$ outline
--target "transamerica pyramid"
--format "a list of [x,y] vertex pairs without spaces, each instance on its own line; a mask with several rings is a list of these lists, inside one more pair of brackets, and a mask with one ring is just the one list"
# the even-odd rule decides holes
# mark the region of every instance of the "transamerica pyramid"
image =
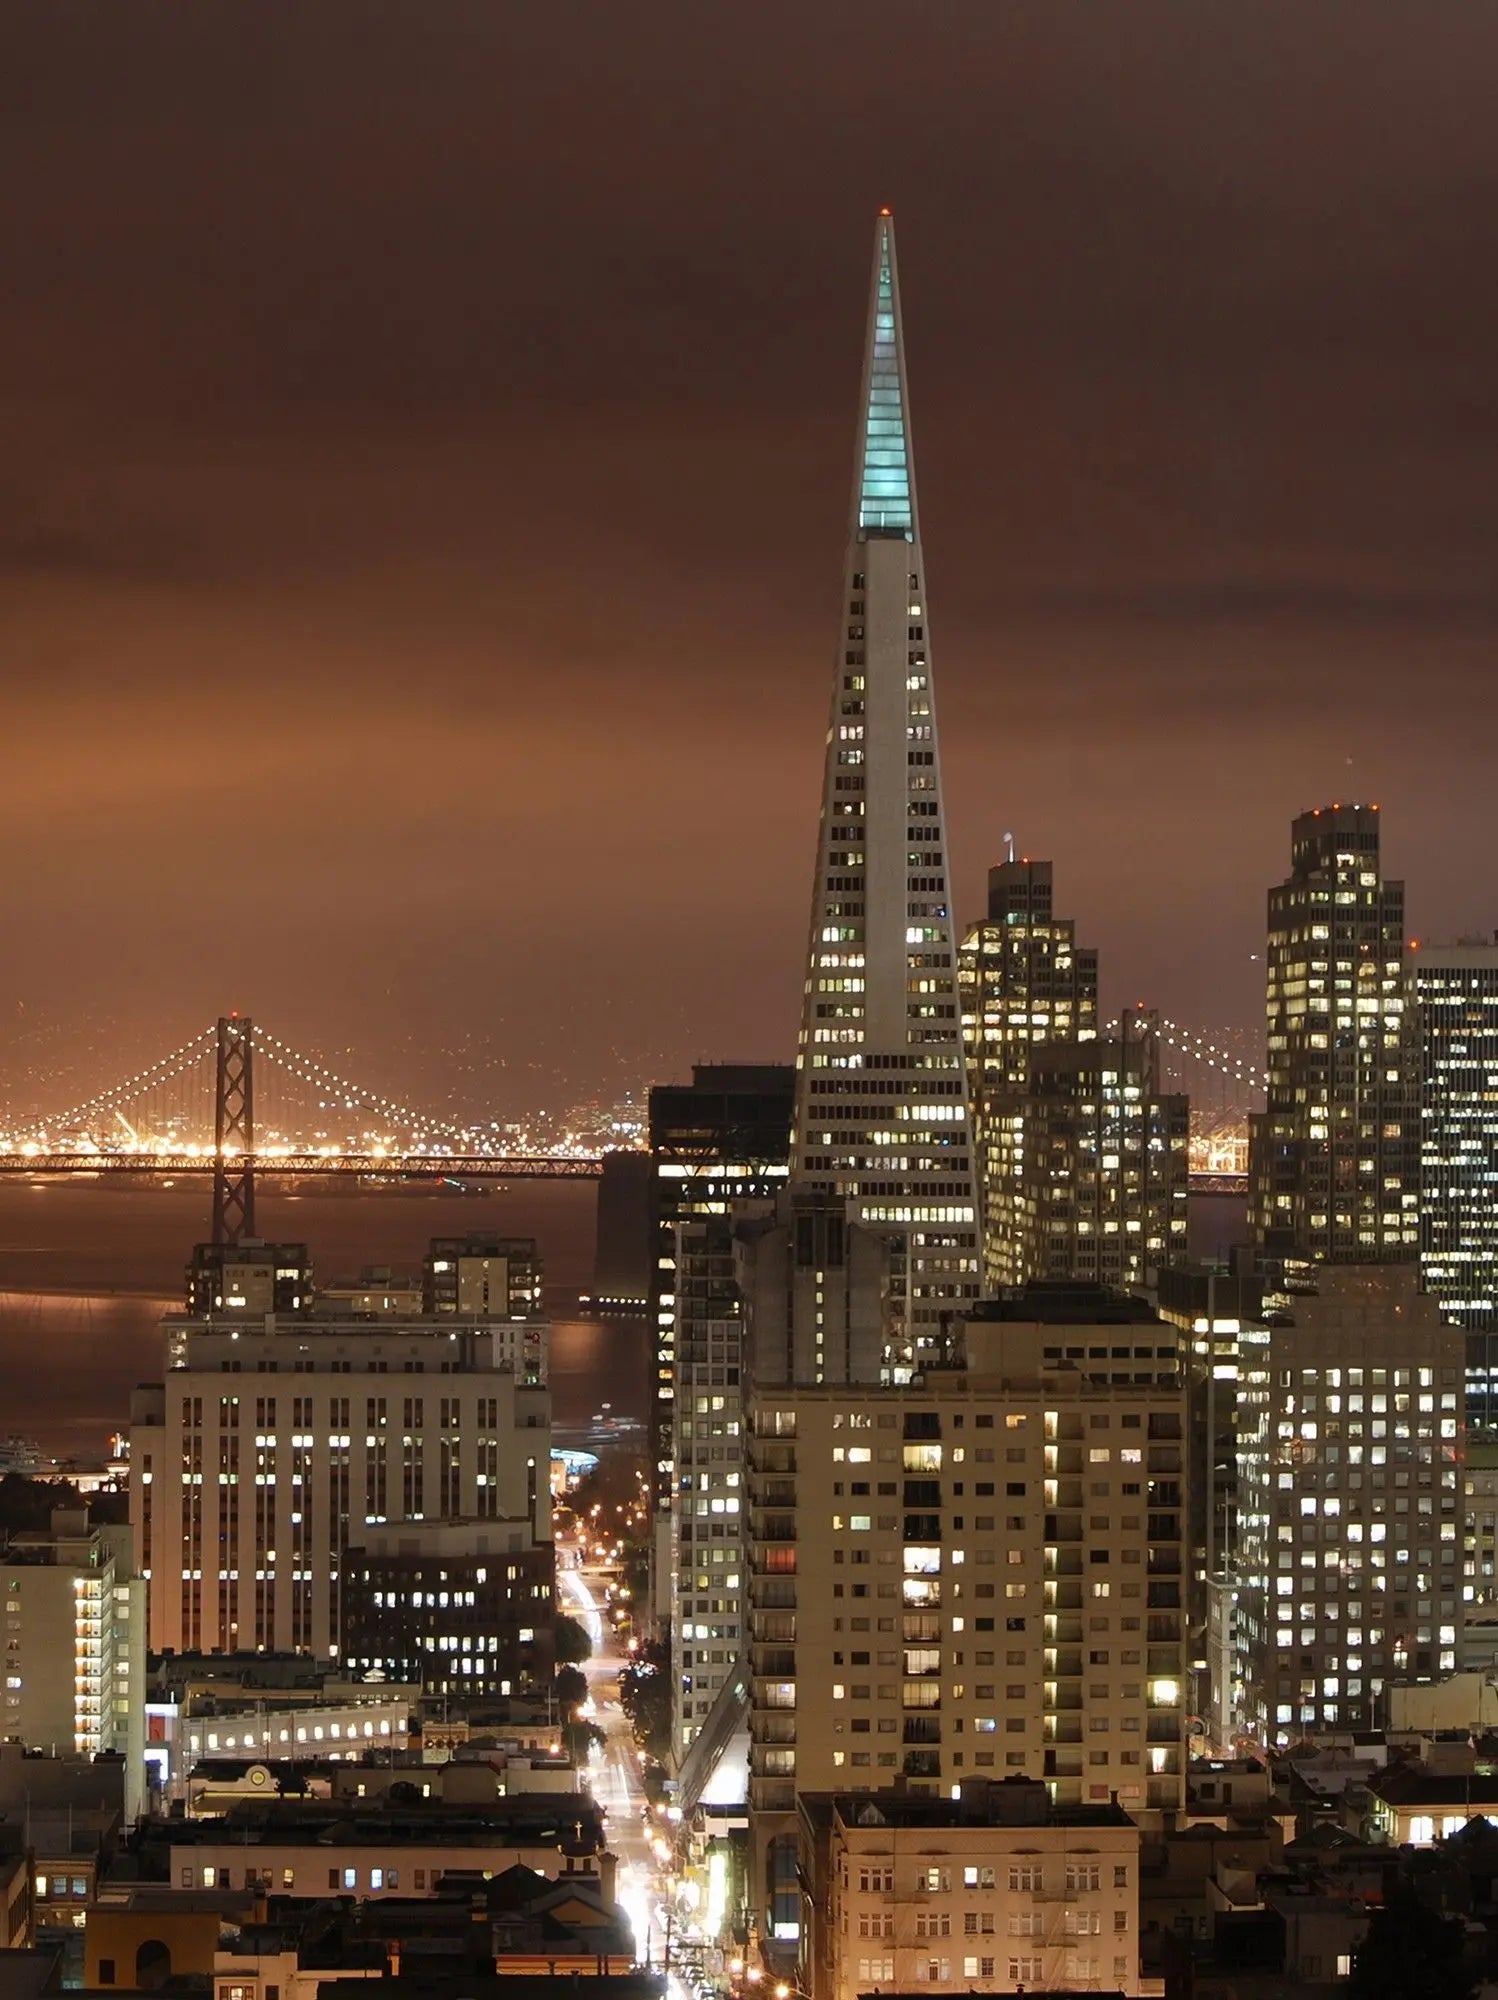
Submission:
[[854,1218],[895,1238],[897,1249],[889,1356],[896,1372],[939,1348],[943,1321],[977,1295],[978,1225],[932,668],[931,621],[919,522],[893,219],[883,210],[877,222],[836,674],[833,693],[799,1051],[790,1181],[847,1197]]

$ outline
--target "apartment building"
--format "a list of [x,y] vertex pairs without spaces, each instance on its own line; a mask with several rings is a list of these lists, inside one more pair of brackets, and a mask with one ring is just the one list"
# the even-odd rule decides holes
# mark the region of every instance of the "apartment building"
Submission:
[[970,1776],[1040,1779],[1057,1806],[1119,1803],[1128,1811],[1170,1810],[1183,1800],[1183,1461],[1186,1403],[1180,1335],[1139,1299],[1100,1287],[1034,1285],[973,1309],[957,1329],[950,1365],[929,1368],[903,1387],[853,1382],[751,1386],[747,1424],[751,1743],[750,1794],[763,1922],[773,1936],[793,1937],[799,1924],[794,1813],[801,1793],[884,1790],[900,1778],[913,1792],[944,1796]]
[[14,1534],[0,1556],[0,1603],[3,1607],[3,1687],[0,1691],[0,1736],[34,1750],[91,1754],[117,1751],[125,1760],[125,1808],[131,1816],[143,1805],[144,1767],[145,1589],[132,1567],[129,1530],[122,1527],[90,1527],[85,1509],[54,1509],[49,1530]]
[[851,2000],[869,1993],[959,1992],[1001,1993],[1095,1988],[1128,1995],[1139,1994],[1139,1826],[1116,1804],[1058,1805],[1040,1781],[1014,1776],[1004,1779],[966,1778],[953,1798],[912,1795],[908,1790],[804,1795],[797,1806],[802,1912],[797,1986],[808,2000]]

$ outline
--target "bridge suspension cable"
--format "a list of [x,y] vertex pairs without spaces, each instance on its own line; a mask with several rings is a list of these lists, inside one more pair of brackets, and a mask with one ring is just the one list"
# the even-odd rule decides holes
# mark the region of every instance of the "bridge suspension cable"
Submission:
[[1178,1024],[1163,1018],[1159,1022],[1160,1035],[1172,1048],[1192,1059],[1221,1070],[1231,1078],[1260,1091],[1268,1088],[1267,1073]]
[[53,1127],[79,1127],[97,1112],[112,1113],[116,1107],[130,1102],[174,1079],[194,1067],[214,1044],[217,1029],[211,1025],[175,1051],[123,1080],[118,1084],[52,1116],[36,1120],[26,1129],[31,1133],[39,1133]]
[[298,1051],[262,1027],[256,1031],[256,1047],[259,1052],[315,1090],[344,1097],[343,1108],[376,1110],[411,1127],[417,1133],[436,1133],[453,1140],[470,1136],[463,1128],[452,1122],[433,1118],[395,1100],[359,1086]]

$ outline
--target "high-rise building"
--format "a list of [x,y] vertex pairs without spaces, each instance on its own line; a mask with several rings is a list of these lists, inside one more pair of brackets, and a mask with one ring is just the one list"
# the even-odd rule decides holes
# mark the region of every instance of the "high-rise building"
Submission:
[[612,1150],[603,1156],[597,1199],[597,1223],[592,1290],[585,1303],[593,1312],[608,1314],[649,1312],[653,1301],[656,1249],[653,1215],[654,1162],[647,1150]]
[[1183,1794],[1186,1391],[1181,1338],[1139,1298],[1098,1287],[1035,1286],[974,1308],[956,1330],[951,1356],[905,1385],[753,1382],[748,1411],[750,1798],[759,1920],[771,1935],[794,1935],[799,1913],[791,1814],[805,1791],[878,1790],[900,1780],[912,1791],[946,1795],[970,1776],[1042,1778],[1057,1803],[1122,1803],[1127,1811],[1177,1808]]
[[[1053,864],[1024,857],[990,867],[987,917],[965,933],[959,957],[964,1026],[974,1090],[974,1123],[986,1133],[989,1103],[1024,1097],[1029,1082],[1029,1051],[1037,1044],[1086,1042],[1097,1036],[1099,971],[1097,950],[1076,945],[1074,920],[1053,914]],[[984,1166],[987,1180],[996,1178],[993,1166]]]
[[1491,1425],[1498,1421],[1498,943],[1463,941],[1448,947],[1421,946],[1411,954],[1422,1058],[1420,1149],[1421,1155],[1420,1260],[1423,1286],[1439,1303],[1444,1316],[1467,1329],[1469,1419]]
[[91,1527],[84,1509],[54,1509],[49,1530],[14,1533],[0,1555],[0,1603],[3,1607],[4,1677],[0,1697],[0,1736],[38,1752],[119,1753],[125,1759],[125,1808],[131,1818],[143,1804],[146,1641],[145,1587],[134,1571],[127,1527]]
[[672,1579],[673,1677],[672,1752],[678,1766],[738,1667],[743,1647],[743,1303],[737,1282],[732,1223],[727,1216],[711,1215],[680,1223],[676,1232],[678,1301],[674,1450],[676,1476],[671,1512],[670,1573]]
[[[783,1064],[733,1065],[695,1065],[691,1084],[655,1086],[649,1094],[649,1126],[654,1192],[655,1267],[653,1293],[657,1356],[652,1422],[658,1518],[664,1529],[675,1492],[676,1414],[679,1340],[693,1340],[705,1305],[717,1316],[721,1289],[714,1273],[705,1270],[687,1284],[678,1270],[677,1226],[705,1217],[726,1218],[737,1203],[763,1201],[785,1182],[789,1152],[794,1070]],[[664,1548],[660,1572],[670,1574]]]
[[1236,1682],[1229,1708],[1247,1737],[1270,1748],[1321,1732],[1375,1727],[1389,1680],[1435,1679],[1455,1669],[1461,1645],[1463,1574],[1463,1336],[1418,1289],[1414,1267],[1324,1265],[1271,1326],[1242,1330],[1238,1374],[1239,1419],[1238,1536],[1234,1554]]
[[893,1253],[886,1348],[896,1370],[939,1345],[943,1318],[963,1309],[978,1290],[977,1216],[932,669],[931,616],[919,522],[893,221],[883,212],[877,221],[836,676],[834,680],[796,1084],[792,1174],[797,1185],[849,1204],[850,1217],[886,1235]]
[[1097,953],[1076,947],[1074,923],[1053,914],[1051,863],[1024,859],[990,869],[988,919],[967,931],[959,958],[963,1012],[980,1167],[985,1282],[990,1290],[1046,1277],[1143,1286],[1184,1253],[1186,1243],[1189,1108],[1185,1096],[1161,1093],[1157,1044],[1150,1016],[1136,1012],[1099,1031]]
[[1406,987],[1403,884],[1383,878],[1380,867],[1378,807],[1339,804],[1301,814],[1293,823],[1291,876],[1269,892],[1267,964],[1267,1107],[1250,1119],[1250,1205],[1254,1243],[1271,1258],[1357,1264],[1414,1261],[1419,1248],[1419,1060]]
[[131,1514],[138,1566],[148,1585],[152,1650],[281,1650],[336,1655],[340,1637],[340,1589],[346,1549],[375,1524],[438,1520],[529,1521],[536,1541],[550,1541],[550,1402],[546,1386],[527,1377],[528,1322],[437,1315],[364,1318],[273,1313],[167,1317],[167,1378],[136,1390],[131,1402]]

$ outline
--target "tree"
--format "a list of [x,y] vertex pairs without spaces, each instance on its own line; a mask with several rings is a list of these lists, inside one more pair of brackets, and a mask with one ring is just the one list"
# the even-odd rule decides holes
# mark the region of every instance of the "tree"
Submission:
[[668,1646],[656,1641],[620,1674],[620,1702],[640,1746],[657,1759],[664,1759],[670,1748],[671,1707],[671,1661]]
[[605,1731],[597,1724],[589,1720],[574,1718],[564,1724],[561,1733],[563,1747],[575,1766],[580,1768],[587,1763],[594,1749],[602,1747],[606,1740]]
[[1383,1906],[1375,1911],[1364,1941],[1356,1950],[1348,1989],[1350,2000],[1475,2000],[1477,1986],[1463,1965],[1464,1935],[1460,1920],[1441,1915],[1423,1902],[1405,1870],[1390,1869],[1386,1877]]
[[566,1614],[557,1614],[554,1623],[554,1647],[556,1660],[563,1665],[579,1665],[590,1658],[593,1650],[592,1643],[584,1626],[576,1619]]
[[567,1715],[577,1709],[588,1697],[588,1683],[585,1675],[575,1665],[564,1665],[557,1672],[554,1684],[555,1698],[560,1709]]

